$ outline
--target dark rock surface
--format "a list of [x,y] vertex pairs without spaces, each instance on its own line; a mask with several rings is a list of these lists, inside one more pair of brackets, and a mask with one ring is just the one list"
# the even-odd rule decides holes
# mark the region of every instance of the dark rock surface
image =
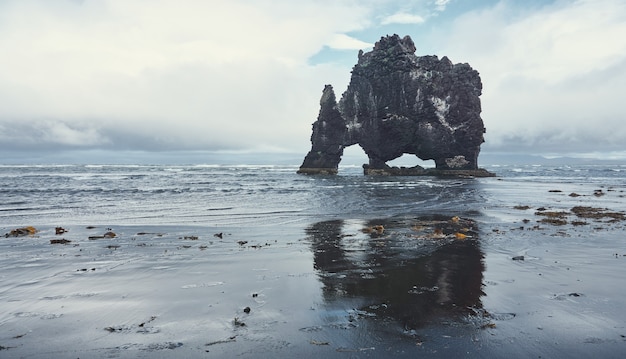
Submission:
[[[467,64],[453,64],[446,56],[440,59],[436,56],[416,56],[414,43],[409,36],[401,38],[397,35],[381,37],[370,53],[359,52],[358,63],[353,67],[350,85],[337,104],[332,86],[326,84],[320,103],[321,108],[311,136],[312,147],[298,173],[336,173],[345,147],[358,144],[368,156],[370,164],[364,165],[366,174],[423,175],[447,175],[449,171],[461,170],[467,175],[483,176],[492,174],[478,168],[477,161],[485,130],[480,114],[482,84],[479,74]],[[436,170],[390,168],[386,163],[406,153],[415,155],[423,160],[435,160]]]
[[311,151],[307,154],[299,172],[304,173],[314,173],[333,174],[337,173],[337,168],[343,154],[347,132],[346,124],[338,108],[335,95],[331,85],[326,85],[323,92],[320,102],[320,110],[318,119],[313,125],[313,132],[311,138],[312,146]]

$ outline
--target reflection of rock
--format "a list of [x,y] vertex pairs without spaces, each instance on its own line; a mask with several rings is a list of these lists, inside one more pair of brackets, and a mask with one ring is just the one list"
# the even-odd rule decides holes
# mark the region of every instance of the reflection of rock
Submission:
[[320,102],[320,111],[311,136],[312,147],[303,162],[298,173],[336,173],[345,147],[357,144],[362,147],[369,159],[369,164],[365,166],[365,174],[423,175],[439,175],[435,170],[425,171],[420,167],[408,169],[395,168],[390,174],[386,162],[399,157],[404,153],[413,154],[424,160],[433,159],[438,171],[465,170],[464,175],[483,176],[491,175],[488,171],[478,169],[477,160],[485,129],[480,115],[481,109],[480,99],[482,84],[478,73],[467,64],[454,64],[446,57],[440,59],[436,56],[416,56],[414,43],[409,36],[402,38],[396,35],[381,38],[375,45],[373,51],[359,54],[358,63],[353,67],[350,84],[338,103],[332,86],[326,84]]
[[[357,229],[349,230],[350,224],[340,220],[316,223],[307,229],[314,255],[314,265],[321,277],[325,299],[330,302],[351,298],[360,298],[366,303],[361,310],[396,319],[407,328],[416,328],[435,321],[439,318],[468,313],[470,308],[477,309],[483,307],[480,298],[483,294],[482,289],[483,256],[477,240],[458,240],[446,235],[444,239],[427,239],[423,235],[416,236],[414,228],[419,227],[422,232],[441,232],[445,234],[456,232],[456,222],[435,220],[431,217],[414,222],[394,221],[373,221],[365,226],[384,223],[385,233],[382,237],[376,232],[366,234]],[[476,227],[467,229],[474,239],[477,234]]]
[[332,221],[320,222],[313,225],[307,229],[307,234],[312,236],[312,242],[315,248],[316,254],[314,263],[315,269],[322,271],[333,273],[339,271],[348,269],[350,262],[345,256],[345,252],[341,245],[343,221],[338,220]]

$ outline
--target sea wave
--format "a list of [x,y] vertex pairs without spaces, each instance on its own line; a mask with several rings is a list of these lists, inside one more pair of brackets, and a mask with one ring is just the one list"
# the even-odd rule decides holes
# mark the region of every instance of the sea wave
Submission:
[[[620,188],[624,188],[624,166],[508,166],[493,167],[498,178],[468,179],[445,179],[434,177],[388,177],[364,176],[359,166],[341,166],[337,176],[309,176],[295,174],[297,166],[259,165],[216,166],[212,165],[167,166],[155,165],[60,165],[16,166],[0,166],[1,217],[5,225],[21,225],[33,223],[57,223],[70,220],[78,223],[109,222],[159,224],[166,220],[168,224],[187,223],[205,223],[217,225],[270,224],[274,221],[285,221],[290,215],[297,220],[313,220],[333,218],[371,218],[426,213],[478,213],[488,203],[510,202],[511,207],[519,202],[520,198],[545,195],[548,189],[561,188],[565,191],[584,192],[581,187],[591,187]],[[514,183],[510,188],[502,185]]]

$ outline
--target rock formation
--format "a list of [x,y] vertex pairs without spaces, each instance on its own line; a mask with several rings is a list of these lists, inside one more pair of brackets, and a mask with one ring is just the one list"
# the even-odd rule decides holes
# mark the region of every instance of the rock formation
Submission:
[[[467,64],[453,64],[446,56],[440,59],[436,56],[415,56],[415,44],[409,36],[402,38],[394,35],[381,38],[370,53],[359,52],[358,62],[353,68],[350,84],[338,103],[331,85],[325,86],[320,102],[320,111],[311,136],[312,148],[305,158],[298,172],[311,174],[318,173],[336,174],[345,147],[358,144],[369,158],[369,164],[364,165],[366,174],[421,175],[464,174],[474,176],[493,175],[478,168],[477,161],[485,130],[480,114],[482,84],[479,74]],[[424,160],[434,160],[436,168],[428,170],[418,167],[408,169],[391,168],[385,163],[406,153],[413,154]]]

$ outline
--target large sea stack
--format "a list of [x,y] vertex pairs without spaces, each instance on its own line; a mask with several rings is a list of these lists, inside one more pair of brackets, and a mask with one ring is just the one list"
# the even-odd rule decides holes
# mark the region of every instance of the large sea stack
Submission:
[[[326,85],[322,94],[318,119],[313,125],[312,146],[298,172],[309,174],[336,174],[345,147],[357,144],[362,147],[369,159],[369,164],[364,165],[365,174],[422,175],[453,175],[492,176],[489,172],[478,168],[477,161],[485,130],[480,114],[481,108],[480,98],[482,85],[479,73],[467,64],[454,64],[445,56],[440,59],[436,56],[415,56],[415,44],[409,36],[402,38],[395,35],[381,38],[370,52],[359,52],[358,62],[353,68],[350,84],[338,103],[331,85]],[[390,167],[385,163],[406,153],[415,155],[423,160],[434,160],[436,169]]]

